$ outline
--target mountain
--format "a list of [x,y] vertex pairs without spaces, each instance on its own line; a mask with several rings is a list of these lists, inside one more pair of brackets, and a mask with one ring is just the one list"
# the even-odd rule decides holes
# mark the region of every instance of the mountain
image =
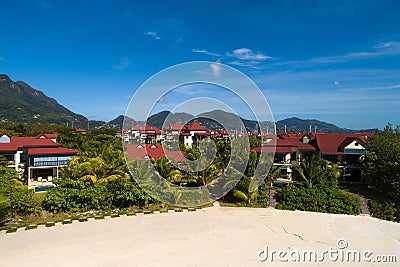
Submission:
[[125,119],[125,124],[128,125],[133,126],[137,124],[138,122],[131,118],[123,115],[121,115],[119,116],[113,120],[112,120],[107,123],[107,126],[110,128],[118,129],[122,129],[122,127]]
[[66,108],[58,103],[55,99],[47,97],[43,92],[36,90],[24,82],[20,81],[14,82],[6,74],[0,74],[0,121],[8,121],[32,123],[63,124],[68,123],[71,127],[73,123],[75,127],[82,127],[86,125],[88,120],[83,116],[75,113]]
[[[215,111],[206,112],[195,116],[185,113],[179,113],[173,114],[168,111],[163,111],[149,117],[147,121],[149,125],[151,125],[161,129],[165,119],[168,115],[172,122],[178,121],[182,123],[186,121],[190,121],[195,118],[200,124],[208,129],[217,130],[222,129],[221,125],[213,120],[205,119],[208,117],[214,118],[216,120],[224,123],[228,131],[235,130],[236,126],[233,122],[236,118],[240,118],[246,128],[246,131],[253,132],[258,128],[258,121],[244,119],[234,114],[220,110],[213,110]],[[297,132],[306,132],[310,130],[310,125],[312,131],[336,133],[343,132],[360,132],[360,131],[373,133],[376,129],[355,130],[343,128],[337,126],[333,124],[313,119],[302,119],[294,117],[278,121],[275,123],[277,132],[281,132],[285,130],[285,124],[286,126],[286,131]],[[273,123],[265,121],[266,122],[260,122],[264,130],[268,126],[272,131]]]
[[313,132],[316,130],[320,132],[329,132],[333,133],[344,132],[353,132],[354,130],[339,127],[333,124],[324,122],[318,120],[312,119],[313,120],[307,119],[302,119],[295,117],[291,117],[293,118],[289,118],[281,120],[276,123],[276,127],[278,132],[285,131],[285,125],[287,132],[303,132],[310,131],[310,127]]
[[147,123],[152,126],[162,129],[165,121],[168,117],[168,121],[166,124],[170,124],[168,122],[178,122],[183,123],[191,120],[195,117],[193,115],[186,113],[172,113],[169,111],[162,111],[158,113],[151,116],[147,119]]

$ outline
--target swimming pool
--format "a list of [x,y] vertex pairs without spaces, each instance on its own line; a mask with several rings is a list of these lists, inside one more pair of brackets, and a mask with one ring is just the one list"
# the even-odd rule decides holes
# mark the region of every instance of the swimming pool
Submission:
[[54,188],[56,186],[52,185],[47,185],[43,186],[35,187],[35,192],[42,192],[50,190]]
[[272,185],[276,187],[283,187],[287,186],[287,183],[283,182],[273,182]]

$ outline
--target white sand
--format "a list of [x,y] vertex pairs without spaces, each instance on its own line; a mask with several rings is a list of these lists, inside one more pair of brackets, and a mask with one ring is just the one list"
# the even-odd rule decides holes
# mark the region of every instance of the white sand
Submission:
[[[143,215],[95,220],[87,222],[75,222],[69,225],[58,225],[49,228],[41,227],[35,230],[20,230],[12,234],[0,233],[0,266],[272,266],[276,265],[293,266],[292,262],[282,263],[275,257],[272,263],[268,260],[264,262],[258,260],[257,253],[267,245],[269,250],[303,251],[312,249],[321,254],[324,249],[338,249],[336,244],[338,239],[343,238],[348,242],[348,250],[370,250],[374,252],[371,258],[377,255],[397,255],[397,263],[391,264],[374,263],[367,266],[400,266],[400,224],[382,221],[366,216],[329,215],[316,213],[283,211],[272,209],[228,208],[213,207],[192,212]],[[342,262],[331,262],[327,255],[325,261],[315,263],[306,262],[302,265],[325,266],[342,265]],[[364,262],[347,264],[348,265],[366,266]]]

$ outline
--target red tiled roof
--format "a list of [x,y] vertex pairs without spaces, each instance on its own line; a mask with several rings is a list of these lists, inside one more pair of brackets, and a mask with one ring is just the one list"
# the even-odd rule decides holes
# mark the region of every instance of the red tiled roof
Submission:
[[61,145],[52,141],[52,140],[46,138],[28,137],[11,137],[10,139],[10,143],[0,143],[0,151],[5,152],[16,152],[19,148],[28,147],[61,147]]
[[366,133],[367,132],[363,133],[355,133],[354,135],[358,138],[365,144],[372,135],[371,133]]
[[77,129],[71,131],[71,132],[76,133],[80,133],[87,132],[86,129],[81,128],[77,128]]
[[223,129],[218,132],[222,135],[230,135],[230,134],[227,130]]
[[350,134],[340,133],[326,133],[324,134],[318,134],[316,135],[316,139],[318,147],[322,154],[327,155],[342,155],[345,153],[339,150],[340,146],[346,139],[346,138],[350,137],[354,138],[354,135]]
[[316,151],[316,148],[310,144],[301,142],[298,137],[290,137],[284,136],[281,138],[283,138],[292,144],[299,148],[300,151]]
[[136,159],[145,160],[153,159],[158,160],[163,156],[166,155],[166,156],[174,158],[176,161],[181,162],[186,161],[186,158],[184,156],[183,152],[179,151],[172,151],[164,150],[164,149],[161,144],[155,144],[157,145],[149,144],[126,144],[127,148],[126,153],[131,157]]
[[142,133],[149,134],[154,134],[159,135],[161,134],[161,130],[158,129],[158,128],[151,126],[147,124],[145,125],[137,125],[133,127],[132,126],[132,131],[138,131]]
[[196,121],[193,122],[186,128],[190,131],[207,131],[207,129],[202,126]]
[[70,149],[61,147],[54,147],[52,148],[28,148],[28,155],[74,155],[78,153],[79,151],[74,149]]
[[131,130],[134,131],[139,131],[143,129],[145,127],[141,125],[136,125],[132,127]]
[[170,124],[164,127],[163,130],[166,131],[181,131],[184,127],[185,126],[178,122],[175,123],[171,124]]

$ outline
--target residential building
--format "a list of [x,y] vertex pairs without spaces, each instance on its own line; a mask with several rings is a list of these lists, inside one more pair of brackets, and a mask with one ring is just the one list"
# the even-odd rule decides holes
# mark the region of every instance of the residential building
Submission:
[[207,129],[200,125],[197,121],[193,121],[189,126],[185,127],[181,130],[180,137],[180,142],[184,144],[186,147],[190,147],[194,144],[198,143],[201,140],[208,138],[210,138],[211,134]]
[[127,144],[126,146],[127,148],[125,152],[127,153],[129,157],[140,160],[149,160],[153,159],[158,160],[163,156],[166,156],[176,161],[177,162],[183,162],[187,161],[182,151],[170,151],[166,149],[160,144]]
[[[133,141],[133,142],[149,144],[154,144],[158,142],[162,142],[164,140],[163,137],[161,130],[153,126],[151,126],[147,124],[143,125],[137,125],[132,127],[129,133],[130,137]],[[124,141],[128,140],[126,139],[128,138],[124,137]]]
[[338,164],[343,171],[343,175],[341,179],[344,181],[362,182],[362,171],[361,164],[363,157],[367,151],[365,145],[370,134],[366,133],[358,133],[354,134],[344,133],[306,133],[302,134],[296,133],[282,133],[273,138],[268,138],[262,147],[251,149],[258,153],[270,152],[275,146],[274,166],[281,166],[282,172],[290,178],[291,166],[299,164],[302,159],[315,155],[321,158],[332,162]]
[[67,165],[68,161],[80,151],[77,150],[65,148],[56,142],[57,136],[56,134],[43,134],[33,137],[12,137],[4,133],[0,138],[0,155],[4,157],[8,160],[8,167],[14,168],[20,175],[26,174],[27,178],[28,187],[35,187],[47,182],[47,183],[51,183],[52,179],[59,176],[60,168]]

